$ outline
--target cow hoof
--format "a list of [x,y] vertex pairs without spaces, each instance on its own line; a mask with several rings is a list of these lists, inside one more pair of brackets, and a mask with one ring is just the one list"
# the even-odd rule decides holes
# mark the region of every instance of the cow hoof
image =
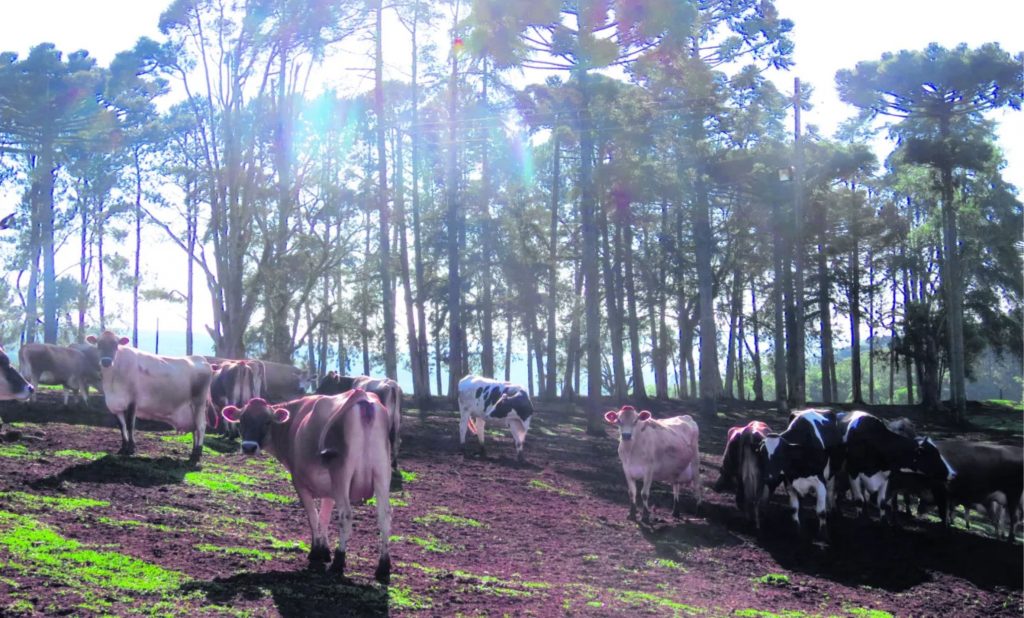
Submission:
[[133,447],[123,446],[118,450],[117,454],[121,456],[131,456],[135,454],[135,448]]
[[335,549],[334,558],[330,565],[329,570],[330,573],[343,576],[344,574],[346,563],[346,553]]
[[311,563],[328,563],[331,559],[331,553],[328,547],[321,546],[317,546],[312,548],[309,553],[308,558]]
[[382,558],[381,557],[374,575],[376,580],[383,585],[386,586],[390,583],[391,563],[389,555]]

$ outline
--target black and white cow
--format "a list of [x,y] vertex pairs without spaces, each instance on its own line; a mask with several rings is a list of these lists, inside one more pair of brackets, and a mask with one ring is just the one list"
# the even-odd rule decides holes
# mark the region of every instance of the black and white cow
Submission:
[[784,484],[789,495],[793,520],[799,531],[800,523],[799,516],[800,498],[814,491],[816,499],[815,509],[819,523],[819,536],[827,536],[827,514],[834,505],[834,481],[836,473],[842,466],[843,452],[842,440],[834,413],[822,410],[805,410],[794,415],[787,429],[782,434],[768,434],[758,451],[763,460],[765,474],[764,481],[770,494],[780,484]]
[[720,478],[714,487],[719,490],[735,486],[736,492],[735,497],[737,506],[760,530],[760,512],[769,495],[764,482],[764,459],[758,455],[758,451],[770,429],[768,425],[759,421],[751,421],[748,425],[732,427],[728,431]]
[[534,413],[534,409],[528,393],[523,387],[509,383],[474,375],[467,375],[459,381],[458,399],[460,412],[460,444],[464,448],[468,429],[478,436],[481,451],[485,453],[485,428],[487,420],[493,420],[508,427],[515,445],[517,459],[522,461],[526,435]]
[[1000,445],[959,440],[945,440],[936,442],[939,451],[955,472],[955,477],[949,483],[947,496],[935,496],[945,526],[949,524],[949,507],[961,504],[972,508],[976,503],[990,508],[994,502],[1009,515],[1010,540],[1020,515],[1018,507],[1024,493],[1024,451],[1020,446]]
[[838,415],[838,423],[845,449],[844,470],[854,500],[864,514],[864,506],[874,495],[881,517],[890,506],[888,490],[890,478],[893,474],[916,475],[928,486],[942,486],[956,475],[934,444],[929,438],[909,438],[893,431],[880,419],[864,411],[854,411]]

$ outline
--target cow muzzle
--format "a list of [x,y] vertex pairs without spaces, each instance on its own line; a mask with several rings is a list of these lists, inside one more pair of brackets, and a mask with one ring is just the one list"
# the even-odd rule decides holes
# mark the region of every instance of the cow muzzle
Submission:
[[630,441],[632,436],[632,433],[628,433],[622,432],[621,436],[624,441]]
[[100,359],[101,366],[105,368],[110,368],[112,365],[113,359],[110,357],[104,357]]
[[254,441],[243,441],[241,444],[241,449],[244,454],[249,455],[254,455],[258,453],[259,449],[259,444]]

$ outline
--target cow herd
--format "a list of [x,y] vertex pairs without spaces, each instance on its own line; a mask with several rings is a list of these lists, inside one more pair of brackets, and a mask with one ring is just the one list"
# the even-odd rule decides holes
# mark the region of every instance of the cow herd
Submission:
[[[310,379],[293,366],[264,361],[153,355],[129,346],[127,340],[107,331],[73,347],[26,343],[20,351],[21,374],[0,347],[0,400],[27,400],[39,384],[59,384],[84,397],[89,386],[101,386],[108,410],[117,417],[122,435],[121,456],[135,453],[135,418],[158,420],[194,437],[189,463],[199,464],[207,425],[225,422],[225,430],[240,438],[242,454],[253,457],[263,450],[284,464],[308,518],[312,539],[309,560],[343,574],[353,521],[353,504],[375,498],[379,535],[378,582],[389,582],[391,566],[388,544],[391,521],[389,490],[393,472],[398,469],[402,391],[394,380],[361,376],[350,377],[331,372],[320,379],[315,395],[306,395]],[[918,514],[933,504],[947,526],[952,506],[987,511],[998,529],[1005,518],[1010,540],[1021,517],[1024,465],[1021,448],[952,440],[936,441],[917,435],[909,421],[888,424],[867,413],[808,409],[792,414],[787,429],[777,434],[759,420],[729,430],[716,490],[734,489],[739,510],[760,530],[764,505],[780,485],[788,496],[792,520],[799,530],[801,498],[813,494],[819,534],[827,538],[838,500],[847,494],[863,515],[872,507],[894,519],[899,495],[919,499]],[[650,491],[655,480],[672,486],[673,516],[681,516],[680,490],[686,487],[693,493],[698,513],[703,499],[698,424],[688,415],[655,420],[650,413],[626,406],[606,413],[605,420],[619,431],[618,453],[629,494],[631,519],[637,517],[637,482],[641,482],[642,520],[650,521]],[[483,452],[487,423],[508,428],[519,461],[535,411],[527,390],[509,383],[469,374],[458,383],[459,441],[465,450],[467,432],[475,433]],[[335,510],[341,519],[339,541],[332,557],[327,532]]]

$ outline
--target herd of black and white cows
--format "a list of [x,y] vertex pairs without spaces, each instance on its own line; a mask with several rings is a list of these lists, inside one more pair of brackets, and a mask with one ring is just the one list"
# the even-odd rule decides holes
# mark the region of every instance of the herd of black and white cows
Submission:
[[[264,361],[154,355],[128,346],[129,341],[108,331],[83,343],[66,347],[29,343],[20,348],[20,374],[0,347],[0,400],[28,400],[39,383],[64,385],[66,404],[69,392],[84,396],[89,386],[101,388],[108,410],[118,418],[122,437],[121,456],[135,453],[135,418],[161,421],[194,436],[190,463],[199,464],[207,425],[225,421],[225,430],[241,438],[241,452],[250,457],[266,450],[286,467],[307,516],[312,535],[310,561],[331,563],[331,570],[342,574],[353,521],[353,504],[375,497],[380,539],[376,580],[387,584],[391,568],[388,544],[391,520],[389,495],[392,473],[398,466],[402,391],[395,381],[383,378],[341,376],[333,371],[320,380],[314,395],[306,395],[310,380],[296,367]],[[809,409],[792,413],[787,429],[777,434],[759,420],[729,430],[717,490],[735,489],[737,505],[760,531],[761,513],[770,496],[781,484],[788,495],[792,519],[799,531],[800,498],[814,493],[819,536],[827,537],[838,499],[848,492],[863,515],[870,502],[893,521],[899,494],[919,498],[918,513],[933,504],[948,527],[951,508],[963,504],[967,521],[972,507],[987,512],[998,534],[1004,520],[1011,541],[1024,509],[1024,461],[1021,447],[953,440],[937,441],[917,435],[908,420],[887,424],[869,413]],[[618,453],[629,492],[631,518],[636,518],[638,480],[643,521],[650,520],[650,491],[654,480],[672,485],[673,517],[681,514],[680,490],[686,485],[693,493],[699,511],[702,499],[698,424],[688,415],[655,420],[650,413],[626,406],[605,414],[605,420],[619,430]],[[534,410],[527,390],[513,384],[470,375],[459,381],[459,441],[464,449],[468,430],[476,434],[483,452],[487,422],[508,428],[520,462]],[[328,542],[328,527],[335,509],[340,516],[340,539],[332,559]]]

